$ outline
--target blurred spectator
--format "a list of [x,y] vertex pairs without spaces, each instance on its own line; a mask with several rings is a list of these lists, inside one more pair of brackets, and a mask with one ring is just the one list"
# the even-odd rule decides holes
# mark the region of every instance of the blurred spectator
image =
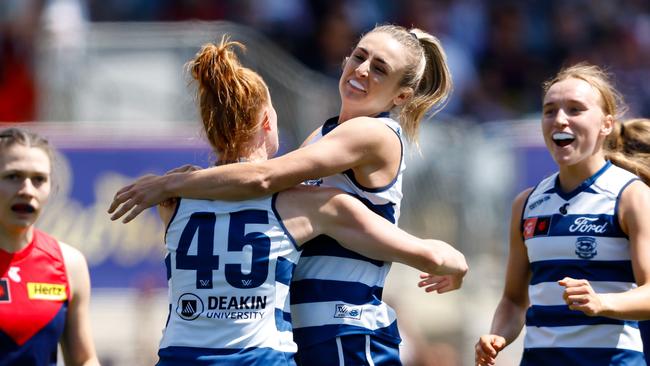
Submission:
[[36,115],[36,87],[33,60],[35,36],[38,30],[37,26],[43,3],[38,0],[3,0],[0,4],[0,122],[21,122],[34,120]]
[[[584,61],[599,64],[613,72],[620,89],[630,103],[631,115],[650,115],[650,84],[644,82],[650,75],[650,2],[646,0],[622,0],[615,2],[588,0],[570,0],[559,2],[525,2],[509,0],[405,0],[398,3],[386,0],[224,0],[216,1],[182,0],[4,0],[0,2],[0,120],[30,120],[37,117],[37,95],[33,72],[35,34],[55,18],[45,16],[45,24],[39,24],[41,10],[46,3],[79,4],[90,21],[149,21],[230,20],[255,28],[310,67],[334,78],[339,75],[341,63],[355,41],[362,33],[378,23],[395,23],[407,26],[417,26],[438,36],[449,51],[450,64],[456,83],[456,89],[446,113],[464,117],[479,122],[497,119],[517,118],[537,112],[540,95],[538,84],[562,65]],[[75,32],[67,32],[68,36],[75,37]]]

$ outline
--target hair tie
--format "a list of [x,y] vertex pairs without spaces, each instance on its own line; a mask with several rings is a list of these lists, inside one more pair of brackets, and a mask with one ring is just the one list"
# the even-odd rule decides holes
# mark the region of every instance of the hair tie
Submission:
[[417,36],[414,32],[409,32],[411,31],[407,32],[417,41],[419,42],[419,40]]

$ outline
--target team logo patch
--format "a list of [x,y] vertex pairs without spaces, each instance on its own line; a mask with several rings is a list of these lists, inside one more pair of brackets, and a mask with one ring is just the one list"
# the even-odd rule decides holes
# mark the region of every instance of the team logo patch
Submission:
[[344,304],[335,304],[335,311],[334,318],[346,318],[355,319],[359,320],[361,318],[362,308],[358,307],[351,306]]
[[61,284],[37,283],[29,282],[27,284],[28,295],[29,299],[41,300],[54,301],[62,301],[67,299],[66,286]]
[[524,221],[523,229],[523,233],[524,239],[528,239],[539,236],[545,236],[549,234],[551,221],[551,216],[541,216],[539,217],[535,217],[529,218]]
[[1,278],[0,281],[0,302],[11,302],[8,279],[6,278]]
[[8,277],[13,281],[19,283],[21,282],[21,277],[19,273],[20,269],[21,268],[13,266],[9,268],[8,273]]
[[306,180],[303,182],[305,185],[316,186],[321,186],[323,182],[323,179],[321,178],[319,179]]
[[594,258],[597,254],[597,243],[595,238],[591,237],[578,237],[575,244],[576,248],[575,253],[579,258],[584,259],[590,259]]
[[533,210],[539,206],[544,202],[549,200],[551,196],[547,195],[545,196],[544,196],[531,203],[528,207],[529,210]]
[[176,311],[180,318],[184,319],[189,321],[194,320],[204,311],[204,305],[202,300],[198,296],[191,293],[185,293],[179,297],[177,304]]

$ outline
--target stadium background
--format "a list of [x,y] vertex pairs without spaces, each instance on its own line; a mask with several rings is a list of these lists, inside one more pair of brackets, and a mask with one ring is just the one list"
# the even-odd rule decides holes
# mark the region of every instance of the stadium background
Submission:
[[[602,1],[590,0],[548,1],[410,0],[394,1],[258,0],[236,1],[150,0],[0,0],[0,121],[23,124],[49,137],[61,152],[55,166],[56,193],[38,226],[84,251],[89,261],[93,286],[91,309],[96,344],[103,365],[152,365],[166,314],[161,226],[152,209],[129,225],[110,222],[105,211],[115,191],[138,175],[161,172],[187,162],[207,167],[213,158],[201,136],[192,93],[183,65],[205,42],[218,40],[225,32],[248,46],[243,63],[259,71],[268,82],[279,117],[282,151],[293,150],[310,131],[338,111],[337,79],[341,63],[361,33],[383,22],[417,26],[438,36],[447,50],[456,90],[444,112],[428,119],[422,126],[419,150],[413,146],[407,155],[401,227],[419,236],[442,238],[466,253],[471,268],[462,291],[444,295],[425,295],[416,288],[417,273],[397,264],[392,268],[385,292],[386,299],[398,310],[409,365],[470,365],[473,361],[473,343],[487,330],[502,288],[510,201],[518,191],[554,170],[541,141],[539,126],[540,84],[564,64],[585,60],[608,67],[631,107],[628,116],[650,116],[650,3],[645,0]],[[522,345],[518,342],[499,358],[498,365],[516,365]]]

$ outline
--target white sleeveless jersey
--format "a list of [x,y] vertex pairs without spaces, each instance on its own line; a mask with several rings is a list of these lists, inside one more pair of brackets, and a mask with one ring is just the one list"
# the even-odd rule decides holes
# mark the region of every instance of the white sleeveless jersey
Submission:
[[[322,234],[305,245],[291,285],[291,309],[293,322],[294,338],[300,348],[308,346],[339,336],[353,334],[369,334],[380,337],[396,344],[401,341],[397,327],[395,313],[390,307],[381,300],[385,280],[390,268],[390,263],[370,259],[342,247],[334,239]],[[375,189],[362,187],[356,180],[352,170],[306,183],[338,188],[358,198],[371,209],[393,223],[397,222],[402,194],[402,174],[405,168],[402,145],[402,159],[395,179],[387,186]],[[401,126],[385,114],[377,118],[377,128],[384,128],[384,124],[392,129],[402,142]],[[336,116],[326,122],[310,144],[315,142],[338,126]]]
[[262,199],[234,202],[181,199],[168,227],[165,240],[168,253],[165,261],[168,275],[170,312],[159,350],[160,360],[159,365],[186,365],[201,360],[201,365],[294,365],[293,356],[297,349],[292,337],[291,321],[288,295],[291,278],[300,254],[295,242],[286,231],[274,207],[276,195]]
[[636,287],[631,264],[629,240],[620,227],[618,219],[618,200],[625,187],[638,178],[631,173],[607,162],[602,169],[569,194],[561,191],[557,173],[543,180],[531,193],[524,208],[522,220],[522,231],[527,249],[532,275],[529,287],[530,306],[526,315],[526,332],[522,365],[610,365],[606,360],[618,360],[617,365],[644,365],[642,344],[637,321],[626,321],[603,317],[590,317],[579,311],[571,311],[562,298],[564,288],[556,282],[565,277],[589,280],[596,293],[614,293],[626,291]]

